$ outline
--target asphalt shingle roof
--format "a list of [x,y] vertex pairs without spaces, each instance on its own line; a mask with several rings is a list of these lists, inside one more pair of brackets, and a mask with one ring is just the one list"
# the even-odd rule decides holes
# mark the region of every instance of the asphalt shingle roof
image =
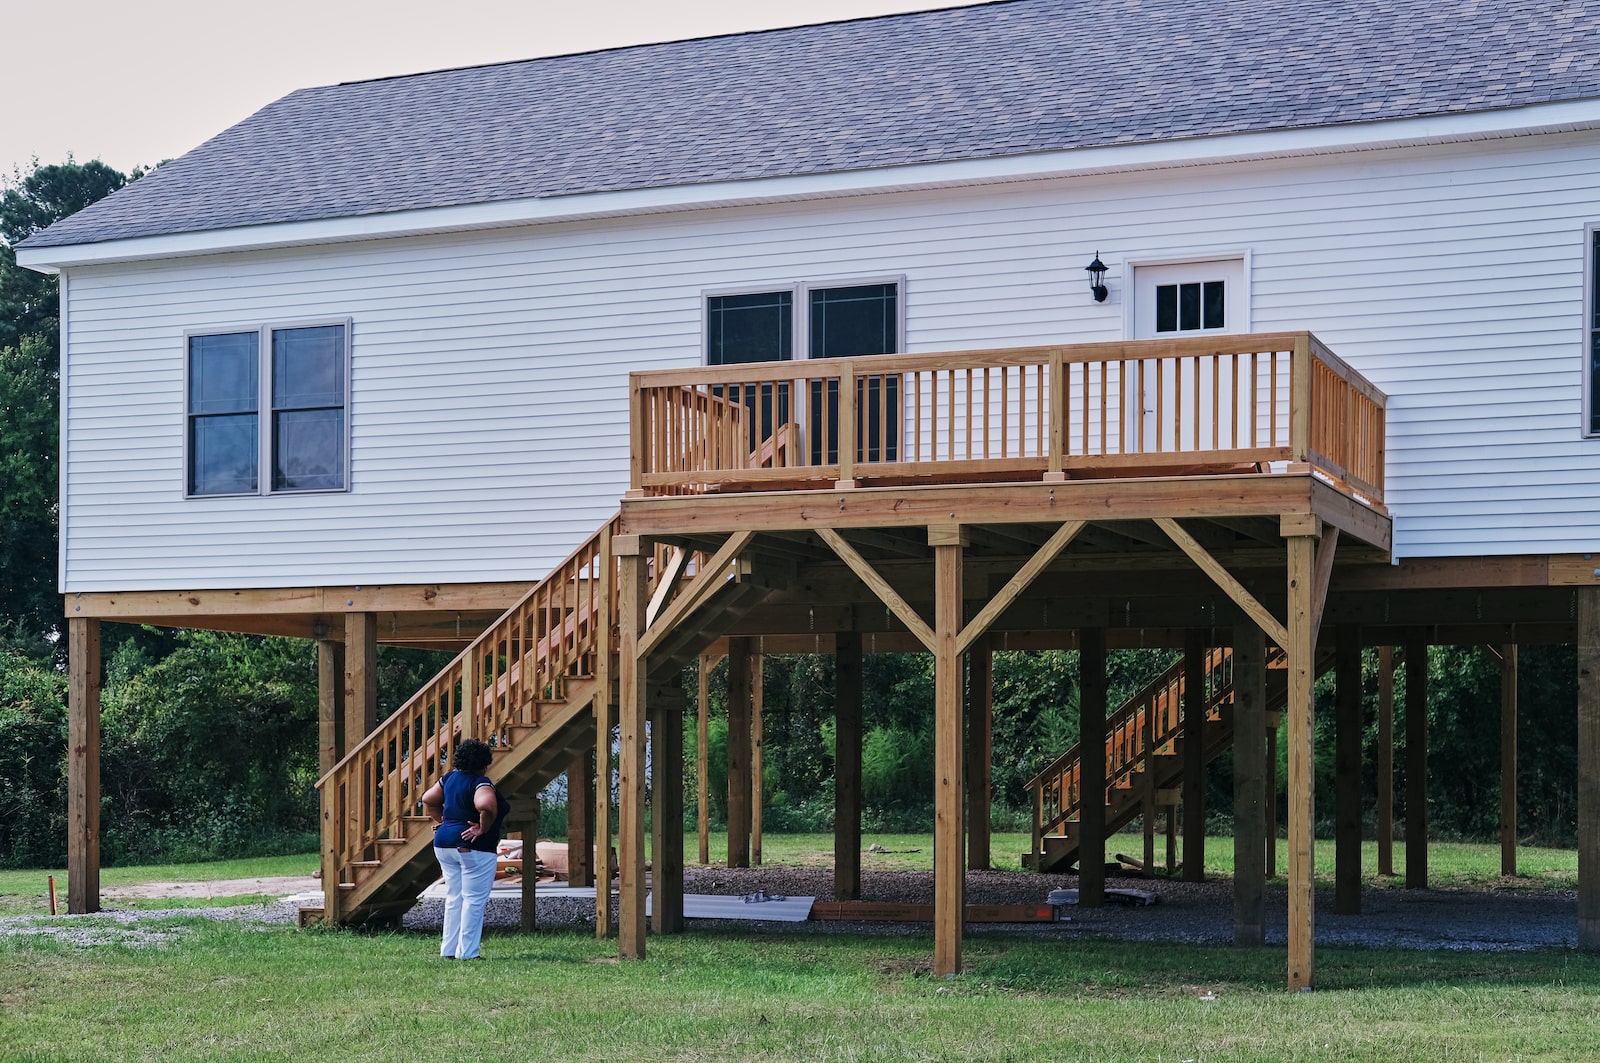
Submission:
[[528,198],[828,172],[1473,111],[1600,97],[1600,0],[1011,0],[976,6],[498,64],[296,91],[110,197],[26,240],[40,247]]

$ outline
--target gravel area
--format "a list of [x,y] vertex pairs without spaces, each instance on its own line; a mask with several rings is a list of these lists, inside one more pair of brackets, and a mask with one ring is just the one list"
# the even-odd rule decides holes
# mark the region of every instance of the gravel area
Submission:
[[[1564,891],[1462,891],[1371,889],[1364,892],[1361,916],[1334,916],[1332,890],[1317,893],[1316,939],[1318,944],[1489,951],[1576,947],[1576,894]],[[1067,921],[1044,924],[973,924],[968,934],[1023,933],[1053,939],[1092,938],[1222,944],[1231,941],[1231,884],[1224,880],[1203,883],[1112,877],[1107,886],[1143,889],[1158,895],[1158,904],[1146,907],[1066,908]],[[152,921],[175,916],[228,920],[261,925],[295,922],[296,905],[280,902],[232,907],[114,910],[87,917],[19,917],[0,919],[0,935],[48,936],[69,944],[161,948],[180,940],[188,931],[183,927],[147,925]],[[833,899],[831,870],[781,867],[738,869],[690,867],[685,874],[685,892],[698,894],[812,896],[822,900]],[[990,871],[968,872],[966,886],[968,903],[1039,903],[1055,888],[1076,888],[1076,876]],[[764,933],[927,934],[927,924],[876,922],[780,922],[733,920],[694,920],[690,927]],[[932,875],[926,872],[863,871],[862,900],[931,904],[933,897]],[[593,925],[593,900],[544,895],[538,899],[540,927],[550,929]],[[1267,941],[1282,944],[1286,930],[1286,893],[1280,887],[1267,892]],[[436,933],[442,921],[443,901],[423,900],[404,918],[405,929]],[[519,924],[520,902],[516,897],[492,898],[485,916],[488,928],[513,929]]]

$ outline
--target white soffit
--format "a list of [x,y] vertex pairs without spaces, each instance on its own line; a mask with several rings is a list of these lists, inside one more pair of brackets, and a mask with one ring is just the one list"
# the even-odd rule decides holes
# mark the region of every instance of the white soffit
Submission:
[[331,243],[771,203],[1206,165],[1600,129],[1600,100],[1585,100],[1503,110],[1094,148],[866,170],[538,198],[165,235],[17,251],[18,264],[47,274],[69,267]]

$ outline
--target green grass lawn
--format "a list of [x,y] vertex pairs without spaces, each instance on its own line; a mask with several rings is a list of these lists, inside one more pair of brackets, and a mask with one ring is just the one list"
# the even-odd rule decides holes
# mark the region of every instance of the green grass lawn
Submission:
[[[150,882],[199,882],[248,878],[311,875],[318,867],[319,855],[313,853],[202,863],[102,868],[101,888],[135,885]],[[60,910],[66,910],[68,877],[64,868],[16,871],[0,870],[0,916],[30,914],[48,914],[48,877],[55,877]],[[168,899],[159,907],[195,907],[225,904],[255,903],[262,897],[241,897]],[[122,902],[117,907],[157,907],[151,902]]]
[[176,938],[139,949],[114,940],[86,946],[25,937],[0,938],[0,1058],[13,1061],[89,1059],[636,1060],[1591,1060],[1600,1054],[1600,960],[1568,953],[1482,955],[1326,948],[1319,950],[1319,992],[1293,995],[1283,992],[1284,951],[987,937],[968,939],[966,975],[950,982],[928,976],[929,936],[874,938],[698,934],[650,939],[646,961],[616,961],[615,944],[568,932],[491,936],[482,963],[450,964],[437,959],[432,935],[299,931],[183,919],[162,923]]

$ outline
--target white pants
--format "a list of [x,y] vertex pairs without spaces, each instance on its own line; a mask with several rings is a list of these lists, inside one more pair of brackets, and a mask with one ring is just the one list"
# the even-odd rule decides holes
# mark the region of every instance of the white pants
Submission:
[[447,891],[441,950],[441,957],[464,960],[478,957],[485,909],[496,873],[497,857],[495,853],[474,851],[462,852],[450,847],[435,847],[434,851],[441,867]]

